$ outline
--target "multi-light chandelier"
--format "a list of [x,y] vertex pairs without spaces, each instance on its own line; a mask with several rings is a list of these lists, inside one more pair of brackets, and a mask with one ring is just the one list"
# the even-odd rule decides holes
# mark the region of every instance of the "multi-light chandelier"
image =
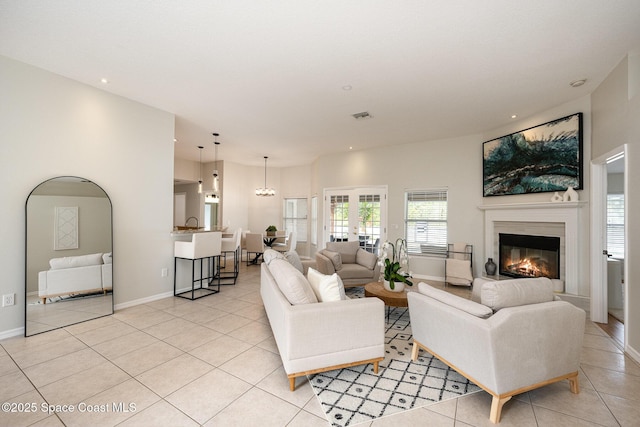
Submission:
[[262,196],[264,197],[275,196],[275,190],[272,188],[268,188],[267,185],[267,161],[268,157],[264,155],[265,162],[264,183],[264,187],[256,189],[256,196]]

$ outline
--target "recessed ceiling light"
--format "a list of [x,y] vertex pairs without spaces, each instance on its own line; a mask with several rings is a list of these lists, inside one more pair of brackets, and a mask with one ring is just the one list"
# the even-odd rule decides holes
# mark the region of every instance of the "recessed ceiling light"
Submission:
[[173,139],[174,143],[177,143],[179,141],[177,140],[179,139],[175,138]]
[[342,88],[343,90],[348,91],[352,89],[352,86],[350,85],[344,85]]
[[571,87],[579,87],[585,84],[587,80],[588,79],[580,79],[572,81],[569,83]]
[[349,150],[353,150],[353,146],[351,146],[350,145]]
[[517,116],[518,115],[514,114],[512,115],[511,116],[512,120],[513,119],[517,118]]
[[108,79],[103,77],[100,81],[102,82],[100,83],[107,84],[109,83],[109,80]]

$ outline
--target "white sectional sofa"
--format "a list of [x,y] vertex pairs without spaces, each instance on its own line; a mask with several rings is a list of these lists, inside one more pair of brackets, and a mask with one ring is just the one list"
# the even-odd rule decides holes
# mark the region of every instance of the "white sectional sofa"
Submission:
[[462,298],[422,283],[418,283],[418,292],[408,292],[408,302],[414,341],[412,360],[416,359],[419,349],[423,349],[435,356],[493,396],[489,419],[494,423],[499,422],[503,405],[513,396],[558,381],[569,380],[572,393],[579,393],[578,373],[585,323],[585,311],[554,296],[552,282],[545,278],[494,281],[474,280],[472,300]]
[[385,314],[383,302],[377,298],[345,299],[322,302],[318,302],[314,289],[302,273],[303,268],[299,261],[290,263],[275,251],[267,250],[264,254],[265,261],[261,265],[261,295],[285,371],[290,381],[290,390],[294,390],[296,377],[362,364],[373,363],[374,372],[378,372],[378,363],[384,359]]
[[49,263],[51,268],[38,274],[38,296],[44,304],[48,298],[58,296],[105,291],[112,290],[112,253],[96,253],[92,254],[51,259]]

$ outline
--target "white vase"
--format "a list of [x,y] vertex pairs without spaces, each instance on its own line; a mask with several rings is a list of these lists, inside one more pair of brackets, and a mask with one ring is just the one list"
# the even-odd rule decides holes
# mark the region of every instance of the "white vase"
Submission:
[[399,282],[395,281],[394,284],[394,289],[392,289],[391,290],[389,281],[385,280],[383,282],[383,287],[387,290],[393,292],[403,292],[405,286],[405,282]]
[[579,196],[578,194],[573,187],[569,187],[566,191],[563,196],[563,201],[568,202],[575,202],[579,200]]

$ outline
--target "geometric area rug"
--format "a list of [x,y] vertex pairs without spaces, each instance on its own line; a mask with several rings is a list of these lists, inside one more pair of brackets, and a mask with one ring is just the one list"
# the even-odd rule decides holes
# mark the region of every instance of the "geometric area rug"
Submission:
[[[373,366],[369,364],[334,370],[308,376],[311,385],[319,400],[329,422],[334,426],[350,426],[403,411],[428,405],[480,390],[477,386],[422,349],[416,362],[411,361],[412,337],[408,308],[391,308],[388,321],[386,325],[385,358],[379,365],[379,374],[373,374]],[[362,296],[357,292],[350,298]]]

